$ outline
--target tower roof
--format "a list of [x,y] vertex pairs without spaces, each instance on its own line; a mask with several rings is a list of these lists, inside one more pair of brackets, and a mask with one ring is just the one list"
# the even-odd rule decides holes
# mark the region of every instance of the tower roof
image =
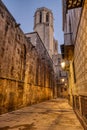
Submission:
[[39,11],[43,11],[50,12],[53,16],[52,10],[49,9],[45,7],[40,7],[39,9],[38,7],[35,13],[35,14]]

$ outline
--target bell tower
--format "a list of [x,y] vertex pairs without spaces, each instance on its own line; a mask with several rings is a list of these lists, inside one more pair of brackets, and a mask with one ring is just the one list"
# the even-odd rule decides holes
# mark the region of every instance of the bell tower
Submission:
[[53,35],[54,31],[53,24],[53,15],[52,11],[44,7],[40,8],[38,8],[35,13],[34,18],[34,30],[36,33],[37,31],[40,37],[48,52],[51,58],[53,54]]

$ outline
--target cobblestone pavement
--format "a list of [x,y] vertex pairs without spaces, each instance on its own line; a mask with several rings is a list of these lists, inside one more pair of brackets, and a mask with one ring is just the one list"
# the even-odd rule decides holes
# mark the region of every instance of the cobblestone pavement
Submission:
[[0,130],[83,130],[83,129],[74,112],[70,106],[69,107],[68,103],[66,99],[54,99],[52,100],[51,100],[37,104],[27,107],[21,109],[16,111],[11,112],[6,114],[0,115]]

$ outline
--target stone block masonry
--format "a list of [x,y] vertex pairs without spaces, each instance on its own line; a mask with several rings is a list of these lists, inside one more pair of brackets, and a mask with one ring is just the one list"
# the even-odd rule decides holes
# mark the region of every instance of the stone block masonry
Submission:
[[2,2],[1,0],[0,1],[0,114],[15,110],[28,105],[52,98],[53,97],[53,93],[55,82],[54,76],[53,65],[50,57],[47,52],[46,47],[45,49],[41,42],[41,41],[38,40],[37,43],[38,47],[33,45],[25,35],[21,29],[20,30],[19,24],[16,23],[16,21]]

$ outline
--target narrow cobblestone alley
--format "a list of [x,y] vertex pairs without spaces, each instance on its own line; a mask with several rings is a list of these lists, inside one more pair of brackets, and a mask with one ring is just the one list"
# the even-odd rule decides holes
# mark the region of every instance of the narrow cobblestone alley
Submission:
[[1,115],[0,116],[0,130],[83,130],[83,129],[73,110],[69,105],[67,100],[65,99],[55,99],[51,100],[37,104],[27,107],[23,108],[19,110],[8,113]]

